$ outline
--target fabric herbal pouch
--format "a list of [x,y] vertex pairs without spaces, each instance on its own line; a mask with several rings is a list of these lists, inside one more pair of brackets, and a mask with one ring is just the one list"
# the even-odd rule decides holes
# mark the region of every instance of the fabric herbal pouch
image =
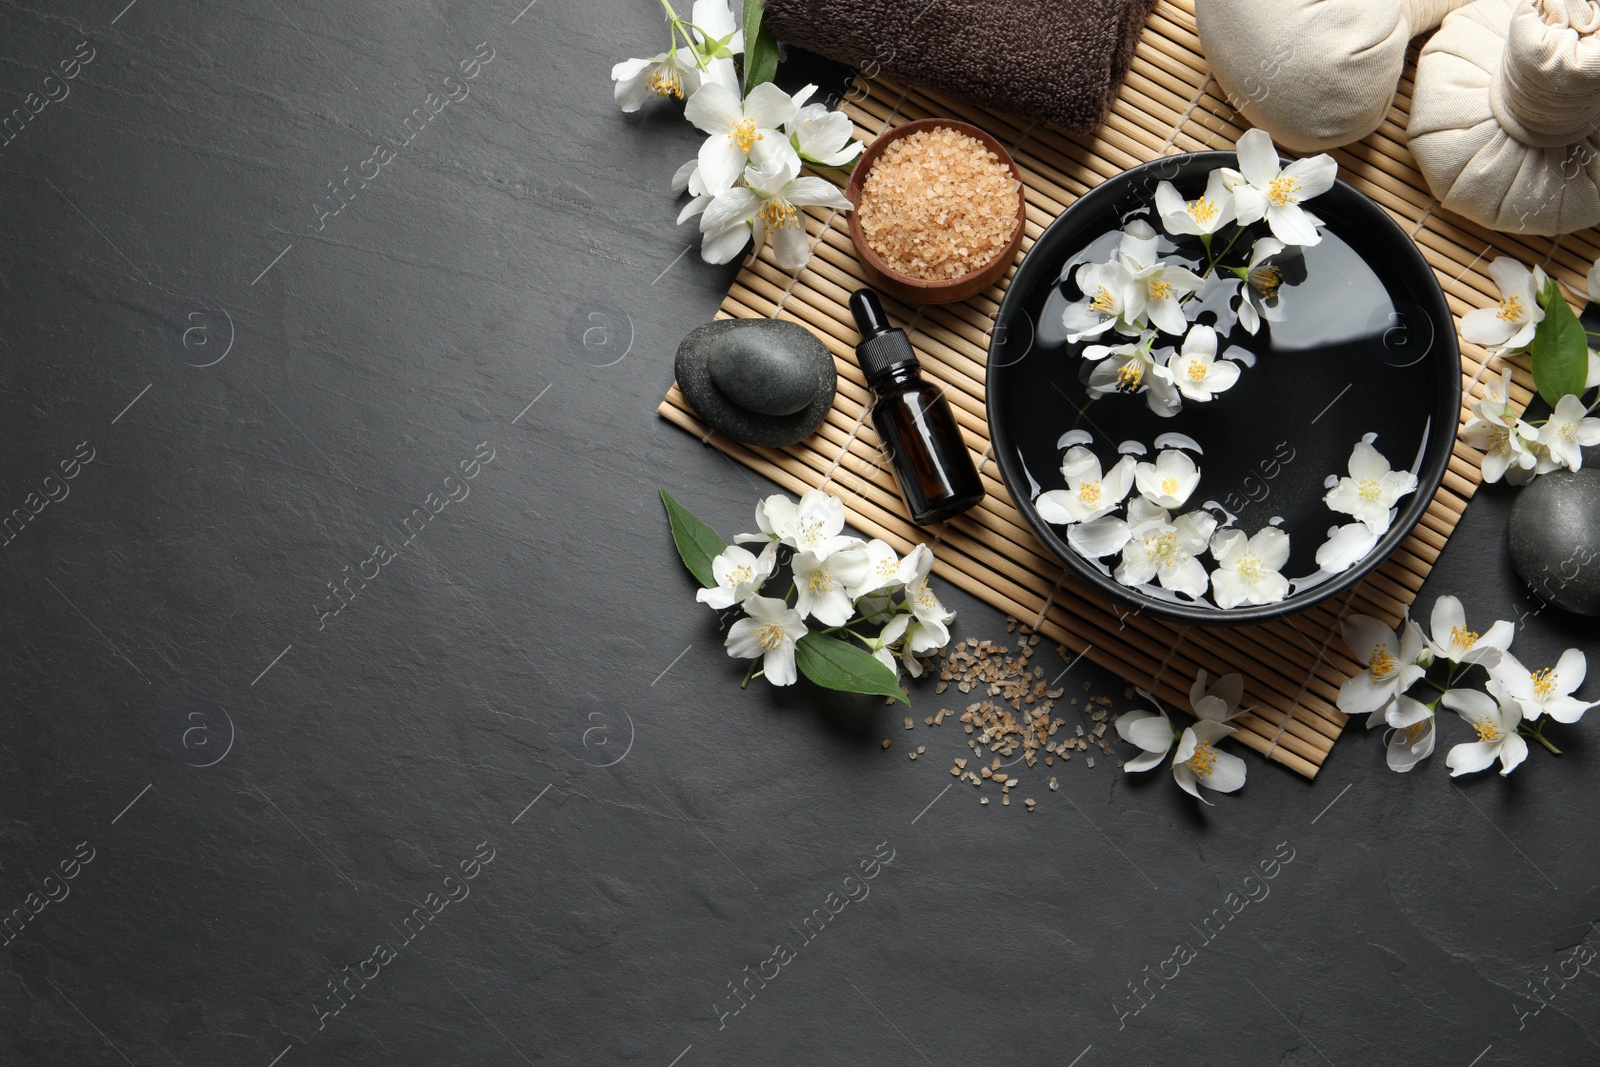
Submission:
[[1298,152],[1317,152],[1359,141],[1377,129],[1388,113],[1402,75],[1410,39],[1437,26],[1448,12],[1466,0],[1195,0],[1196,18],[1203,51],[1231,106],[1238,108],[1251,123],[1267,130],[1276,143]]
[[923,86],[976,105],[1021,116],[1072,132],[1090,132],[1103,124],[1129,64],[1153,0],[766,0],[765,23],[778,39],[854,66],[870,77],[879,73],[897,81]]
[[1600,224],[1600,4],[1590,0],[1478,0],[1450,15],[1420,54],[1408,127],[1411,150],[1432,191],[1445,207],[1494,230],[1546,235],[1570,233]]

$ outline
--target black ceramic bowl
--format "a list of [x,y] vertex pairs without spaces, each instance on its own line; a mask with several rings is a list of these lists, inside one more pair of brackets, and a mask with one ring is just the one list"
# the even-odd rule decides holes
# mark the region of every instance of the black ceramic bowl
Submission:
[[[1079,263],[1109,259],[1122,225],[1142,217],[1162,232],[1153,197],[1160,181],[1171,181],[1188,200],[1200,196],[1210,170],[1238,164],[1230,151],[1164,157],[1111,178],[1078,200],[1048,227],[1022,261],[999,310],[988,357],[987,410],[993,448],[1008,490],[1041,542],[1070,569],[1109,594],[1158,616],[1185,622],[1231,624],[1265,619],[1305,609],[1353,586],[1391,554],[1423,516],[1443,477],[1452,449],[1461,399],[1459,354],[1453,320],[1433,272],[1408,236],[1380,207],[1342,182],[1305,205],[1325,222],[1321,244],[1304,249],[1303,265],[1289,262],[1279,301],[1284,320],[1266,325],[1254,338],[1235,324],[1221,290],[1202,290],[1200,321],[1216,326],[1222,351],[1237,344],[1258,356],[1232,389],[1205,405],[1188,402],[1174,418],[1156,416],[1142,397],[1115,394],[1092,401],[1081,378],[1083,346],[1128,340],[1110,333],[1069,345],[1060,318],[1065,305],[1081,296],[1072,277]],[[1042,491],[1064,488],[1059,440],[1071,428],[1090,431],[1095,453],[1109,466],[1121,441],[1142,441],[1153,460],[1157,436],[1183,433],[1202,445],[1201,480],[1185,510],[1213,501],[1224,505],[1248,534],[1279,518],[1291,537],[1291,559],[1281,572],[1296,583],[1281,603],[1225,609],[1163,591],[1123,586],[1111,576],[1118,557],[1090,560],[1068,548],[1065,528],[1043,521],[1033,503]],[[1364,559],[1340,574],[1322,575],[1313,557],[1331,527],[1355,520],[1328,510],[1323,500],[1329,475],[1345,476],[1352,447],[1368,432],[1395,470],[1414,470],[1419,487],[1399,502],[1393,525]],[[1162,256],[1181,259],[1204,255],[1193,238],[1176,244],[1163,235]],[[1177,346],[1178,340],[1162,336],[1157,347]]]

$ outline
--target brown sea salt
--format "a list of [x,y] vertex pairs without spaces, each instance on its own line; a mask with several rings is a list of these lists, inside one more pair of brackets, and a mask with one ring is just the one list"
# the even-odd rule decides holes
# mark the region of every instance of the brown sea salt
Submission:
[[932,282],[953,279],[980,269],[1002,252],[1018,226],[1017,193],[1019,186],[1010,167],[982,142],[947,126],[918,130],[887,145],[864,180],[856,216],[868,245],[893,271]]

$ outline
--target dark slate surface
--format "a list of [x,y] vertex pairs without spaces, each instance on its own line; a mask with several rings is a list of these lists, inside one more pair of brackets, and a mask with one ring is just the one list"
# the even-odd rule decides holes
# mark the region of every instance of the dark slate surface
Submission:
[[[3,550],[0,890],[13,925],[0,956],[0,1063],[28,1065],[758,1064],[1575,1064],[1600,1062],[1600,963],[1578,970],[1572,952],[1600,914],[1594,724],[1563,730],[1565,758],[1536,753],[1514,777],[1450,782],[1439,759],[1409,778],[1386,772],[1375,736],[1350,736],[1314,784],[1255,760],[1244,792],[1200,811],[1161,773],[1141,782],[1074,760],[1056,794],[1030,776],[1037,814],[945,789],[957,730],[903,732],[898,711],[796,691],[748,690],[673,557],[655,492],[663,484],[728,533],[745,527],[761,482],[654,416],[679,338],[711,315],[731,275],[692,256],[666,184],[698,137],[668,110],[621,118],[610,103],[609,64],[661,44],[660,16],[646,0],[490,4],[23,0],[0,7],[0,89],[9,112],[89,40],[94,57],[2,146],[0,456],[6,510],[47,489],[57,495]],[[1491,490],[1477,500],[1425,593],[1459,591],[1474,617],[1521,616],[1525,659],[1543,661],[1594,632],[1519,594],[1503,545],[1509,495]],[[1266,860],[1293,854],[1259,899],[1207,941],[1200,924]],[[457,96],[385,161],[374,149],[435,91]],[[1000,616],[947,589],[961,636],[1003,636]],[[1164,970],[1180,941],[1200,948],[1136,1015],[1130,984]],[[810,941],[800,931],[832,893],[865,887]],[[1080,663],[1065,683],[1124,701],[1120,683]],[[377,173],[336,216],[329,183]],[[729,983],[776,972],[740,1012]],[[80,450],[93,457],[67,484],[43,481]],[[483,43],[473,80],[444,83]]]

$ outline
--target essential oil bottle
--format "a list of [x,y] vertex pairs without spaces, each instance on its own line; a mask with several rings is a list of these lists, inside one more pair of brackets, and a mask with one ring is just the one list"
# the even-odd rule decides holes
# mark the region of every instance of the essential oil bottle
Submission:
[[913,524],[922,525],[943,521],[970,509],[984,497],[982,483],[942,388],[922,378],[917,356],[904,330],[893,327],[876,292],[864,287],[851,294],[850,307],[862,339],[856,350],[858,362],[875,397],[872,420],[894,472]]

